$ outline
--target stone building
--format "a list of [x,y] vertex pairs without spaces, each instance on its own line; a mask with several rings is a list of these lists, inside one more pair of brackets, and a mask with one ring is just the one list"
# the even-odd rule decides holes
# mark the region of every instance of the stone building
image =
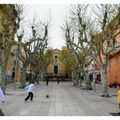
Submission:
[[60,60],[61,51],[57,49],[54,49],[53,51],[52,60],[50,64],[48,65],[47,72],[53,74],[60,74],[58,75],[63,74],[64,74],[64,75],[69,73],[69,72],[65,66]]
[[[5,72],[6,76],[6,79],[14,81],[14,80],[16,76],[16,82],[20,81],[21,77],[22,63],[19,59],[18,56],[18,47],[16,42],[15,41],[13,45],[11,45],[11,49],[8,51],[10,51],[10,55],[9,53],[8,58],[6,66],[6,74]],[[23,54],[25,52],[23,51],[24,49],[23,50],[21,46],[21,50]],[[0,57],[2,55],[1,51],[0,53]]]

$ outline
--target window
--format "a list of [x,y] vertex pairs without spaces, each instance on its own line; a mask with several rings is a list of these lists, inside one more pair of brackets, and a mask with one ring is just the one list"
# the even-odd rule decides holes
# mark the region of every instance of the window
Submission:
[[57,56],[54,57],[57,58]]
[[55,56],[55,58],[54,63],[57,64],[58,63],[57,56]]

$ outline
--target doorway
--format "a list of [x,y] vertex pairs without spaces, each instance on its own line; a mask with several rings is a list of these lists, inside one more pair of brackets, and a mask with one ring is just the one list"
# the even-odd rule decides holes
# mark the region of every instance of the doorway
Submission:
[[58,66],[54,66],[54,74],[58,74]]

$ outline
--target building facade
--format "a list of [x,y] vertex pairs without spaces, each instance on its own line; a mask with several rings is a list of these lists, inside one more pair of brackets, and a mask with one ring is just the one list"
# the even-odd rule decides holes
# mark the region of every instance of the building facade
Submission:
[[[110,54],[109,59],[108,72],[107,71],[108,75],[107,73],[108,77],[109,83],[110,86],[114,84],[120,84],[120,48],[119,47],[116,49]],[[116,38],[116,45],[115,43],[116,46],[120,46],[120,33]],[[117,32],[120,30],[120,26],[118,26]]]
[[[15,5],[13,4],[1,4],[0,7],[0,87],[2,83],[3,88],[5,84],[4,80],[6,75],[11,75],[11,67],[8,66],[12,66],[12,63],[11,62],[6,63],[6,62],[8,58],[10,62],[13,59],[11,57],[9,58],[8,54],[11,53],[11,48],[10,50],[11,44],[14,42],[12,41],[14,38],[14,36],[16,32],[15,23],[16,19],[16,15],[17,11],[15,9]],[[4,70],[9,69],[6,71]],[[10,43],[7,42],[10,41]]]
[[68,71],[65,66],[60,60],[61,51],[57,49],[54,49],[53,51],[52,60],[50,64],[48,65],[47,72],[53,74],[67,74],[68,72]]
[[[11,54],[10,54],[7,62],[6,71],[6,76],[11,77],[12,80],[16,79],[16,82],[20,81],[21,77],[22,63],[19,59],[18,56],[18,48],[17,44],[13,44],[11,47]],[[20,50],[23,51],[23,49]]]
[[109,85],[111,85],[116,84],[114,83],[120,84],[120,49],[119,51],[111,55],[110,56],[109,60],[108,73]]

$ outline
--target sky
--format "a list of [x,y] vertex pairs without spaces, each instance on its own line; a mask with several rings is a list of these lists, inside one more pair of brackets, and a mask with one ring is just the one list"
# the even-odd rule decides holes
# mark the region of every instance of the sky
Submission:
[[24,10],[23,14],[24,18],[23,22],[21,26],[21,28],[24,28],[25,34],[24,38],[25,40],[29,39],[29,38],[31,34],[30,24],[32,23],[33,17],[36,17],[37,20],[44,20],[46,18],[50,18],[51,24],[49,25],[48,36],[48,47],[52,47],[54,49],[61,49],[63,45],[64,47],[65,45],[65,40],[64,35],[62,31],[61,27],[64,23],[65,18],[68,12],[68,7],[69,9],[70,4],[41,4],[37,3],[39,4],[24,4]]
[[31,35],[30,28],[30,24],[32,23],[33,17],[36,17],[37,20],[44,20],[45,18],[49,18],[51,22],[49,26],[48,37],[48,47],[52,47],[54,49],[61,49],[63,45],[64,47],[65,45],[65,41],[63,33],[61,29],[61,27],[64,23],[64,21],[69,5],[61,4],[56,4],[52,5],[48,4],[49,5],[45,4],[41,5],[42,4],[25,4],[24,7],[23,17],[24,17],[23,23],[21,27],[23,27],[25,32],[25,39],[28,39],[28,35],[29,36]]

